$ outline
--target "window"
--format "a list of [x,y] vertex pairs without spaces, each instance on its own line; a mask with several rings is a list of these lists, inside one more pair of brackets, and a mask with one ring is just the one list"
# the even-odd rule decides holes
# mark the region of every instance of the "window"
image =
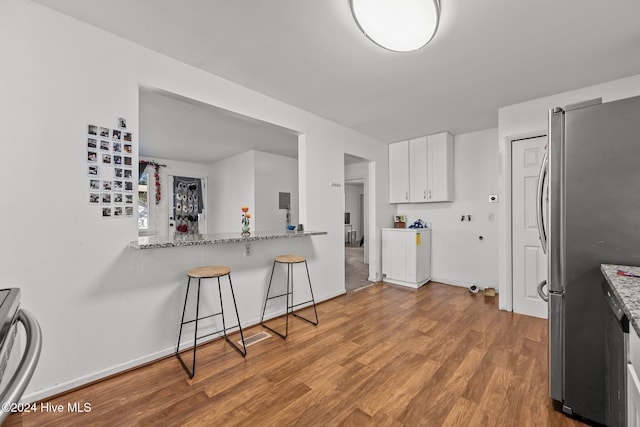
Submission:
[[[146,170],[140,176],[138,184],[138,231],[140,235],[151,234],[155,233],[154,209],[155,205],[155,197],[153,191],[154,187],[152,179],[153,175]],[[152,181],[152,185],[148,184]]]

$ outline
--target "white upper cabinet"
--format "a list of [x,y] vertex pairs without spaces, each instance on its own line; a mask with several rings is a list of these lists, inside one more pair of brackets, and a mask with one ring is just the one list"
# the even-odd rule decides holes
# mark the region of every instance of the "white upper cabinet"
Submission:
[[389,175],[390,203],[412,203],[453,201],[453,136],[448,132],[442,133],[395,143],[389,145]]
[[407,203],[409,200],[409,144],[407,140],[389,145],[389,203]]

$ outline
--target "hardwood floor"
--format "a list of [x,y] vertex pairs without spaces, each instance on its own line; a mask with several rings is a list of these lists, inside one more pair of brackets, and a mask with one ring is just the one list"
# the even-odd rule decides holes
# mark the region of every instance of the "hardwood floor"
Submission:
[[[481,293],[474,295],[464,289],[432,282],[415,291],[381,283],[320,304],[318,308],[320,323],[317,328],[294,318],[290,319],[289,337],[286,341],[274,336],[249,347],[245,360],[223,341],[219,340],[199,347],[195,379],[189,380],[174,356],[47,401],[52,404],[91,403],[91,413],[35,413],[10,415],[5,426],[93,425],[280,426],[360,426],[371,425],[394,426],[577,426],[582,424],[553,410],[548,396],[547,363],[547,320],[498,311],[496,298],[485,298]],[[246,330],[245,337],[264,330],[258,326]]]

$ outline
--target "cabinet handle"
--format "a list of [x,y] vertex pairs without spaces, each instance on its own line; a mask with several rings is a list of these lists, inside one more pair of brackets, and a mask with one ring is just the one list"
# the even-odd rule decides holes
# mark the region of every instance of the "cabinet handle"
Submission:
[[405,200],[408,200],[408,192],[405,192]]
[[431,190],[429,190],[429,197],[427,198],[431,199]]
[[423,198],[426,199],[426,190],[424,190]]

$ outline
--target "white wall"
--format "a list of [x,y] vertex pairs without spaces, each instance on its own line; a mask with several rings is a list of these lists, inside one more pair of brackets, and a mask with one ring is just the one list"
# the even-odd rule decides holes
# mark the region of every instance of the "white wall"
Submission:
[[255,150],[255,230],[262,231],[286,230],[286,210],[279,208],[279,192],[290,193],[291,197],[291,225],[297,225],[299,217],[298,200],[298,160]]
[[512,311],[511,274],[511,187],[510,183],[511,171],[511,148],[510,141],[519,136],[530,136],[536,134],[546,134],[549,109],[601,97],[604,102],[640,95],[640,75],[637,75],[575,90],[536,99],[525,102],[499,108],[498,144],[500,164],[499,187],[501,220],[499,230],[499,269],[500,309]]
[[[172,59],[25,0],[0,1],[0,49],[3,53],[2,77],[0,81],[0,138],[6,151],[0,158],[0,181],[3,185],[0,255],[0,280],[4,286],[20,286],[23,306],[34,313],[42,325],[44,340],[40,362],[25,397],[29,400],[42,398],[172,353],[184,289],[184,270],[202,263],[228,263],[234,271],[234,284],[241,284],[240,315],[244,322],[253,322],[259,317],[260,301],[273,254],[287,248],[307,255],[317,300],[323,300],[344,293],[343,191],[328,184],[344,181],[344,152],[371,159],[372,231],[383,226],[376,215],[386,218],[392,209],[386,202],[387,182],[386,146],[374,139]],[[160,89],[299,132],[300,221],[309,229],[328,231],[327,236],[255,243],[253,258],[243,258],[240,245],[164,249],[141,251],[127,248],[137,235],[136,218],[102,220],[98,206],[89,206],[86,155],[86,124],[115,127],[117,117],[125,117],[136,142],[138,138],[138,85]],[[370,274],[380,274],[379,230],[371,236],[375,249]],[[38,209],[15,209],[15,206],[38,206]],[[134,152],[134,166],[139,157]]]
[[[475,284],[483,287],[497,287],[498,244],[497,205],[488,203],[488,194],[497,193],[498,183],[498,150],[496,145],[497,128],[454,136],[454,202],[434,203],[400,204],[397,208],[397,214],[407,214],[408,225],[420,218],[432,225],[432,279],[444,283],[465,286]],[[471,221],[459,221],[462,215],[471,215]],[[489,213],[494,214],[494,221],[489,220]],[[392,218],[388,218],[391,227]]]
[[[254,216],[256,207],[255,194],[255,151],[248,151],[214,163],[208,166],[209,182],[207,194],[209,203],[208,214],[208,233],[215,233],[241,231],[241,220],[242,215],[241,208],[245,206],[249,207],[249,212]],[[251,228],[255,229],[256,224],[255,218],[251,218]]]

